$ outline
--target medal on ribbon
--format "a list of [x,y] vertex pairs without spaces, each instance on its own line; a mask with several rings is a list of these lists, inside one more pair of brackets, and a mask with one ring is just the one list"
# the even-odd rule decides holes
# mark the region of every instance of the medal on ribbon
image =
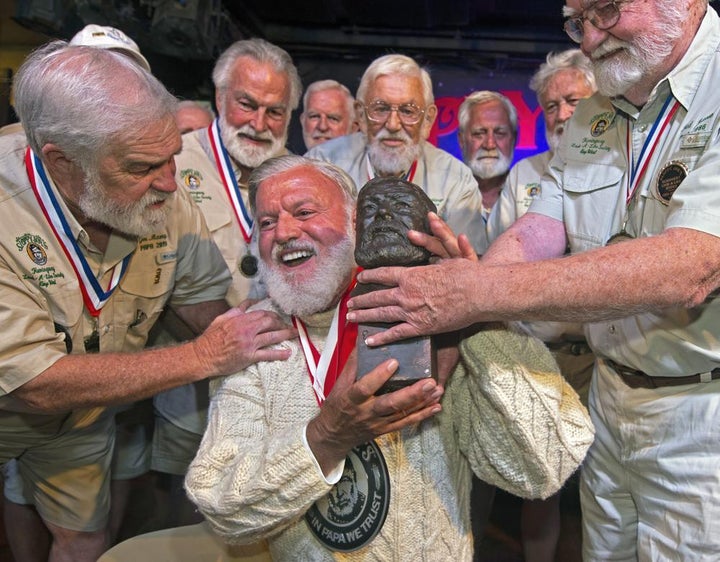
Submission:
[[[126,270],[133,254],[129,254],[118,264],[113,268],[111,278],[107,288],[102,288],[80,248],[74,236],[55,193],[51,187],[47,174],[41,161],[28,146],[25,158],[26,169],[30,183],[39,205],[56,238],[62,247],[76,274],[80,287],[86,309],[92,316],[97,318],[100,314],[102,308],[107,302],[115,289],[119,284]],[[99,335],[97,345],[99,350]]]
[[[353,448],[346,458],[342,477],[324,497],[317,500],[305,515],[306,523],[317,540],[330,550],[345,552],[356,550],[368,544],[379,532],[387,516],[390,497],[390,481],[387,466],[381,451],[374,441]],[[331,390],[355,345],[357,334],[357,324],[346,321],[347,303],[355,283],[354,278],[336,307],[323,351],[319,353],[310,340],[304,324],[299,318],[293,317],[292,321],[297,330],[313,390],[320,406]]]
[[661,143],[663,135],[680,105],[678,101],[672,103],[672,94],[666,100],[648,135],[641,149],[637,163],[633,161],[632,152],[631,127],[628,122],[626,140],[628,165],[630,166],[630,174],[628,187],[626,193],[625,214],[620,231],[611,236],[605,244],[608,245],[622,241],[630,240],[634,238],[627,230],[630,206],[634,200],[641,180],[644,176],[650,161],[656,149]]
[[218,117],[208,126],[208,133],[211,147],[219,174],[240,229],[242,235],[248,249],[246,255],[241,259],[240,268],[241,273],[248,278],[256,275],[258,270],[257,258],[250,253],[249,249],[253,225],[253,221],[244,203],[239,185],[234,173],[229,155],[222,141]]

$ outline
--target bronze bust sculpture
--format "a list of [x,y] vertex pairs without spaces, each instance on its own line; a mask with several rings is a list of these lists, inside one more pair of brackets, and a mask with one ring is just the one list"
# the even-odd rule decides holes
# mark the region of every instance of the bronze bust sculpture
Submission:
[[365,184],[359,193],[357,203],[356,240],[355,261],[364,268],[373,268],[385,266],[405,266],[422,265],[428,262],[430,255],[425,249],[414,245],[407,239],[407,232],[411,229],[429,233],[428,212],[436,212],[437,208],[421,188],[400,178],[392,178],[376,178]]
[[[365,184],[359,192],[356,213],[356,238],[355,259],[358,265],[366,269],[387,266],[415,266],[427,264],[431,255],[428,251],[411,243],[406,235],[410,229],[430,233],[427,212],[437,212],[436,206],[421,188],[401,178],[376,178]],[[435,366],[435,356],[430,337],[413,338],[377,348],[370,348],[364,342],[369,335],[387,327],[387,324],[359,324],[357,345],[358,353],[358,376],[362,376],[385,359],[393,357],[400,363],[399,369],[379,392],[388,392],[413,383],[419,379],[434,376]],[[384,287],[359,283],[353,291],[354,295],[370,292]]]

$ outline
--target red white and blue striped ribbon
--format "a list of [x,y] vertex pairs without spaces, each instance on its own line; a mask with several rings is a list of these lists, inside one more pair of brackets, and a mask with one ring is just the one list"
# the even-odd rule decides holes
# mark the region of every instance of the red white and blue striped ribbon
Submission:
[[78,279],[86,308],[91,315],[95,317],[99,316],[100,312],[120,282],[132,257],[132,252],[113,268],[112,274],[107,289],[103,290],[75,239],[69,224],[63,212],[55,193],[52,189],[42,162],[32,150],[28,147],[25,158],[26,168],[31,185],[41,209],[72,266]]
[[218,171],[240,227],[241,232],[246,243],[250,242],[253,225],[253,221],[243,201],[241,192],[235,176],[233,172],[231,161],[222,141],[218,118],[216,118],[208,128],[208,132],[211,146]]

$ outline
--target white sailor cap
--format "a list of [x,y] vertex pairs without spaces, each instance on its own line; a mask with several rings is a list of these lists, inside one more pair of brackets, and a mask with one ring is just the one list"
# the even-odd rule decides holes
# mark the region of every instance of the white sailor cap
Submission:
[[114,50],[130,56],[150,73],[150,66],[146,58],[142,55],[138,46],[135,42],[123,32],[116,28],[108,26],[102,26],[94,24],[88,24],[84,28],[74,35],[70,41],[70,45],[81,46],[79,45]]

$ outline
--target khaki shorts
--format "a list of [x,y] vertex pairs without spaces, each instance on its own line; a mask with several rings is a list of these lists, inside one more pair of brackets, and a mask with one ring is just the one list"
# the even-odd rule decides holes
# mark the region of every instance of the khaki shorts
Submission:
[[112,480],[129,480],[147,473],[150,469],[154,420],[152,399],[146,399],[121,408],[117,412],[115,416],[116,436],[115,447],[112,460]]
[[12,502],[23,505],[34,505],[42,519],[57,526],[75,531],[92,532],[104,528],[107,522],[110,504],[109,473],[115,434],[112,413],[98,409],[90,412],[48,416],[0,411],[0,462],[5,464],[4,496]]
[[162,416],[158,415],[155,419],[155,432],[153,436],[152,455],[152,469],[159,472],[176,475],[185,475],[189,465],[195,456],[199,447],[203,435],[181,428]]

